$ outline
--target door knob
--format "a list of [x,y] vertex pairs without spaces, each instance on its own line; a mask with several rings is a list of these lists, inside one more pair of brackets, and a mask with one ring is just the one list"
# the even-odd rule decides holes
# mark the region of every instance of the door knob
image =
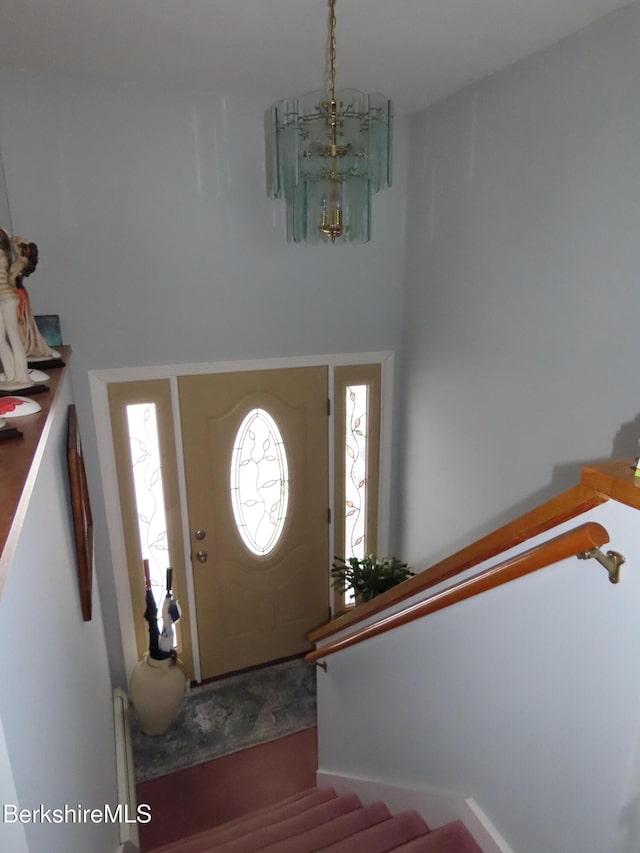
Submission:
[[199,529],[198,529],[194,532],[194,536],[196,540],[200,541],[206,538],[206,531]]
[[203,550],[200,550],[196,552],[196,559],[201,563],[206,563],[208,559],[208,552]]

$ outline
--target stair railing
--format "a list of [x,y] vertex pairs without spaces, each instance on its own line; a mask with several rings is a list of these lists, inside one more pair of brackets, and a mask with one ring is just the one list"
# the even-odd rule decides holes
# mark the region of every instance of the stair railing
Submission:
[[640,477],[635,476],[635,459],[606,461],[583,467],[579,484],[527,512],[373,599],[348,610],[336,618],[310,632],[307,637],[310,642],[315,644],[338,632],[353,626],[394,605],[425,591],[517,546],[612,499],[640,510]]
[[318,663],[326,669],[324,659],[330,655],[418,619],[495,588],[573,556],[584,558],[594,556],[602,563],[600,546],[609,542],[609,534],[603,526],[594,522],[587,522],[479,573],[430,596],[424,600],[409,606],[374,623],[356,630],[307,654],[305,660]]

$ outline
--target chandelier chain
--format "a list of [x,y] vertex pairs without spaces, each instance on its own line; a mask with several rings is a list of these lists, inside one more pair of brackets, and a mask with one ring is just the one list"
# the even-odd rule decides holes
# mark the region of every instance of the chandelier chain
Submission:
[[335,101],[335,83],[336,71],[335,67],[336,61],[336,31],[335,0],[329,0],[330,10],[329,23],[330,29],[329,52],[330,67],[329,70],[329,89],[332,101]]

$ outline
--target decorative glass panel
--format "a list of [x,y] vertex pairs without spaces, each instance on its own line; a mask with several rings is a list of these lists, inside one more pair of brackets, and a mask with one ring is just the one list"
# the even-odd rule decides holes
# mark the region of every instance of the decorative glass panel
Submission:
[[276,423],[265,409],[255,408],[245,417],[236,436],[231,465],[231,494],[234,516],[238,531],[245,545],[255,555],[266,556],[274,550],[283,532],[287,513],[289,487],[287,457],[282,437]]
[[[139,534],[142,558],[148,560],[152,587],[156,603],[161,614],[166,585],[166,571],[168,567],[167,525],[163,490],[161,462],[155,403],[127,404],[126,410]],[[140,571],[142,581],[142,567]]]
[[347,551],[346,557],[362,558],[366,552],[366,480],[367,458],[367,429],[368,385],[346,386],[345,461],[345,543]]

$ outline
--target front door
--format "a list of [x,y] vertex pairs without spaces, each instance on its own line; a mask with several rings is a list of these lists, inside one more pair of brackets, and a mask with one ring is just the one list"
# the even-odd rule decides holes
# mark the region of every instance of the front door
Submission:
[[310,647],[304,634],[328,619],[328,431],[326,366],[189,376],[178,379],[201,671],[204,679],[302,652]]

